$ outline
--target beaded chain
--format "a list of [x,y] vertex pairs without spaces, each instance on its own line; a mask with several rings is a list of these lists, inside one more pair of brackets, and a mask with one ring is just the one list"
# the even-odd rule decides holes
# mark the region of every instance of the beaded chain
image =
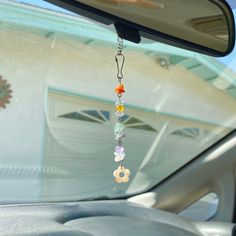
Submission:
[[118,98],[116,104],[115,102],[116,107],[116,111],[115,115],[117,118],[117,123],[115,124],[114,131],[115,138],[117,142],[115,149],[114,156],[115,154],[115,162],[120,164],[119,165],[118,169],[113,172],[113,176],[115,177],[115,181],[118,183],[125,183],[129,182],[130,170],[125,168],[123,164],[124,159],[126,154],[125,153],[125,149],[123,145],[123,138],[125,138],[125,133],[124,131],[125,127],[123,123],[122,122],[122,118],[125,114],[124,113],[125,109],[124,104],[122,97],[125,92],[125,88],[123,82],[122,84],[123,74],[123,70],[125,59],[125,57],[122,52],[123,48],[123,39],[122,39],[118,37],[117,42],[117,53],[115,57],[115,61],[116,61],[118,73],[117,74],[118,84],[115,89]]

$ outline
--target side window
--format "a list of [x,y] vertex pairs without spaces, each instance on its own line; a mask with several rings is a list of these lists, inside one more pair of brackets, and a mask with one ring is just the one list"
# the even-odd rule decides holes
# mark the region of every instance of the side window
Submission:
[[219,198],[218,198],[217,194],[213,193],[208,193],[208,194],[204,196],[197,201],[195,202],[179,213],[179,215],[192,220],[203,221],[209,221],[213,219],[217,211],[219,202]]

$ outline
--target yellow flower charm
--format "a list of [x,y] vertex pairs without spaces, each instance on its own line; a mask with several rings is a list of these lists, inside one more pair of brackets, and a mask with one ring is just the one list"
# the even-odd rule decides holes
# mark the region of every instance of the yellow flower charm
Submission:
[[113,176],[115,177],[115,181],[118,183],[127,183],[129,181],[130,171],[129,169],[124,169],[126,168],[122,165],[118,167],[118,169],[113,172]]

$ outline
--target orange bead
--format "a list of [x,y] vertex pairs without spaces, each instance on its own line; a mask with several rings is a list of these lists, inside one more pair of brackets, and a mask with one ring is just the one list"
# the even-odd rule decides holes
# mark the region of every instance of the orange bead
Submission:
[[116,93],[119,94],[125,93],[124,85],[122,84],[120,85],[118,85],[115,90]]
[[124,112],[125,108],[124,105],[117,105],[116,108],[116,110],[120,112]]

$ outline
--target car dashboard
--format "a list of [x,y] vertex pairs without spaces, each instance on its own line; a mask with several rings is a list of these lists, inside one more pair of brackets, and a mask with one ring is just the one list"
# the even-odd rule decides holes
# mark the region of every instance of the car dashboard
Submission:
[[195,222],[181,217],[174,214],[157,209],[151,209],[121,200],[119,201],[97,201],[91,202],[63,203],[18,205],[0,206],[0,235],[9,236],[21,235],[28,236],[30,235],[35,236],[68,236],[116,236],[120,235],[135,236],[173,236],[210,236],[214,235],[221,236],[225,236],[236,235],[234,224],[213,222]]

